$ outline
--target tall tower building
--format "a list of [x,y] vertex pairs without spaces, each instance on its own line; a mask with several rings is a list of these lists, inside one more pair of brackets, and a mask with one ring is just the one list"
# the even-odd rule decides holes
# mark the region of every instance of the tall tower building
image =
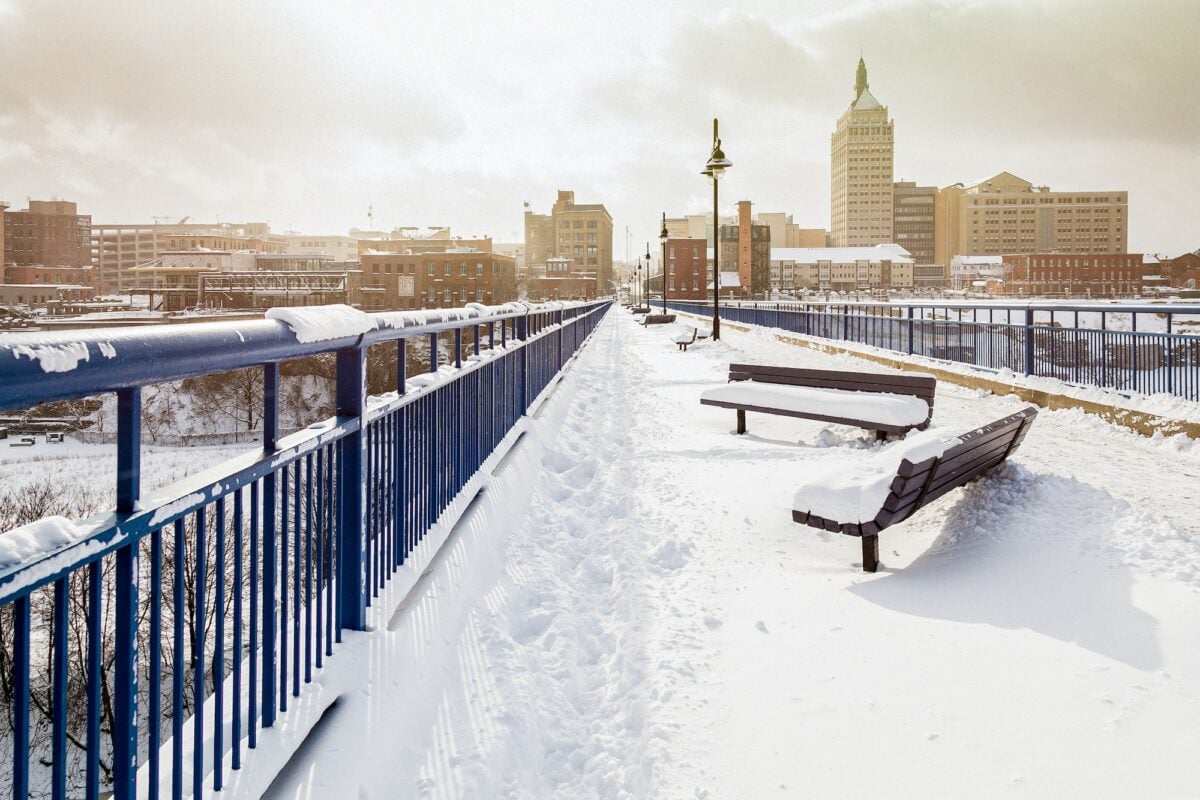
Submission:
[[854,100],[837,121],[837,127],[831,138],[831,245],[838,247],[874,245],[893,242],[893,168],[894,146],[893,123],[889,118],[887,107],[880,104],[870,92],[865,63],[860,57],[856,75]]

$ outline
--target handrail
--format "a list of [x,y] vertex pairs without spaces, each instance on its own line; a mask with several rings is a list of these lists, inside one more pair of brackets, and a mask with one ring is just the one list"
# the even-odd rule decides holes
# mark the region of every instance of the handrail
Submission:
[[[317,318],[277,320],[7,336],[0,342],[0,409],[109,392],[117,393],[117,507],[78,522],[50,518],[0,536],[21,545],[0,552],[19,559],[0,568],[0,667],[9,671],[11,736],[0,749],[12,753],[13,797],[137,798],[140,779],[145,797],[183,796],[185,779],[196,797],[222,789],[227,774],[308,688],[348,631],[365,629],[367,609],[397,574],[412,582],[444,539],[422,543],[439,522],[442,537],[518,436],[517,424],[586,341],[611,304],[605,300],[591,303],[527,305],[366,314],[345,307],[305,313]],[[149,384],[255,366],[262,370],[263,446],[145,496],[141,491],[141,391]],[[284,437],[279,437],[279,362],[320,353],[336,355],[334,417]],[[393,340],[397,382],[393,392],[367,396],[366,349]],[[428,377],[406,377],[408,341],[428,336],[431,357]],[[439,364],[438,336],[453,333],[452,363]]]
[[535,314],[580,308],[583,304],[540,304],[512,303],[497,307],[469,306],[464,308],[409,312],[360,313],[372,326],[366,333],[303,343],[287,323],[273,319],[116,328],[93,331],[22,332],[0,336],[0,411],[20,409],[39,403],[80,398],[91,395],[266,364],[354,347],[511,320]]
[[[1200,314],[1200,306],[1165,304],[1161,306],[1111,305],[1073,306],[1033,303],[1018,305],[921,303],[784,303],[744,301],[724,304],[721,313],[731,321],[776,328],[819,338],[855,342],[913,355],[1033,376],[1051,377],[1074,384],[1145,393],[1164,393],[1200,401],[1200,334],[1179,331],[1180,318]],[[670,301],[675,310],[707,315],[707,306],[696,302]],[[1108,323],[1123,313],[1130,330],[1110,327]],[[1081,313],[1099,317],[1099,327],[1084,327]],[[1139,314],[1156,316],[1152,325],[1139,326]],[[1076,316],[1070,326],[1059,325],[1057,318],[1064,314]]]

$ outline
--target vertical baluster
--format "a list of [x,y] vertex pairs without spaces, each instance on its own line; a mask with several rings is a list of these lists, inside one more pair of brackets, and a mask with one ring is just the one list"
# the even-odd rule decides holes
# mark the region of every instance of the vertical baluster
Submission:
[[15,600],[13,607],[13,745],[12,800],[29,800],[29,757],[31,621],[29,596],[23,595]]
[[183,782],[184,684],[186,669],[185,642],[185,576],[186,568],[185,559],[186,547],[184,518],[174,521],[173,559],[174,576],[173,621],[172,716],[172,799],[179,800],[183,797]]
[[213,783],[214,791],[220,791],[223,786],[224,754],[224,678],[225,643],[225,572],[226,566],[225,515],[225,497],[220,497],[215,504],[215,583],[214,634],[215,644],[212,668],[214,693],[213,757],[214,768]]
[[313,456],[310,452],[305,458],[305,512],[304,535],[305,548],[304,629],[304,683],[310,683],[312,679],[312,619],[313,615],[312,602],[313,561],[312,556],[313,524]]
[[52,797],[56,800],[66,800],[67,780],[68,665],[67,652],[68,596],[69,578],[63,577],[54,582],[52,640],[53,655],[52,678]]
[[231,768],[238,771],[241,767],[242,709],[242,649],[243,627],[244,559],[244,512],[243,503],[244,489],[240,488],[234,493],[233,527],[234,539],[233,611],[234,623],[232,649],[232,666],[233,670],[232,693],[233,697],[232,708],[233,713],[231,734],[232,742]]
[[325,562],[327,571],[325,580],[326,602],[325,633],[326,655],[332,655],[332,648],[334,641],[335,618],[333,589],[335,572],[335,528],[338,519],[337,500],[334,488],[335,462],[335,446],[331,445],[326,448],[326,517]]
[[315,632],[315,663],[317,670],[323,667],[322,639],[324,616],[323,600],[324,574],[324,543],[327,530],[325,523],[325,513],[326,495],[324,489],[324,475],[325,467],[324,448],[319,448],[316,454],[316,486],[317,490],[315,531],[316,535],[316,557],[315,561],[316,581],[315,597],[309,602],[314,602],[316,607]]
[[[259,658],[260,650],[265,650],[265,644],[259,640],[259,542],[261,529],[259,483],[254,481],[250,487],[250,530],[249,627],[248,646],[249,654],[248,673],[249,683],[247,717],[249,729],[248,736],[248,747],[252,749],[257,748]],[[264,699],[264,709],[267,707]]]
[[161,746],[162,700],[161,674],[162,670],[162,533],[160,528],[150,534],[150,621],[148,663],[149,688],[147,733],[148,739],[147,751],[148,759],[148,789],[150,800],[158,800],[161,774],[159,752]]
[[299,696],[301,674],[300,665],[301,635],[301,584],[303,567],[302,563],[303,555],[301,544],[302,512],[301,492],[302,486],[302,463],[298,460],[293,465],[294,477],[292,523],[293,543],[292,570],[293,574],[292,589],[292,666],[293,696]]
[[289,632],[288,628],[289,608],[289,538],[290,526],[289,490],[290,470],[289,465],[285,465],[280,473],[280,520],[279,543],[279,622],[278,675],[278,708],[280,712],[286,712],[288,707],[288,690]]
[[203,797],[204,755],[204,717],[203,708],[205,697],[205,654],[206,582],[206,546],[207,520],[206,507],[202,506],[195,513],[195,600],[193,626],[195,633],[192,649],[193,667],[193,760],[192,785],[193,797]]
[[100,717],[101,615],[102,562],[98,559],[88,565],[87,626],[87,672],[85,796],[91,800],[99,797]]

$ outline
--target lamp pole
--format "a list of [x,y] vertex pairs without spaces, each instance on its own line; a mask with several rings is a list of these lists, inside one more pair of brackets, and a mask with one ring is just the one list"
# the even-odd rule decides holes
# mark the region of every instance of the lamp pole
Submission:
[[646,296],[647,298],[646,305],[649,310],[650,304],[650,274],[649,272],[651,263],[651,259],[648,242],[646,244],[645,262],[646,264]]
[[640,308],[644,302],[644,297],[640,297],[642,293],[642,288],[641,284],[642,280],[641,275],[641,269],[642,271],[640,256],[638,258],[636,272],[637,273],[636,280],[636,289],[639,296],[638,307]]
[[662,227],[660,233],[660,238],[662,253],[663,279],[663,314],[667,315],[667,256],[666,247],[668,234],[665,217],[665,211],[662,214]]
[[718,133],[718,119],[713,119],[713,145],[709,160],[701,174],[707,175],[712,183],[714,208],[713,221],[714,234],[713,263],[713,312],[712,335],[713,340],[718,340],[720,336],[719,295],[720,288],[719,267],[719,257],[720,241],[718,207],[718,184],[725,170],[732,166],[721,148],[721,143]]

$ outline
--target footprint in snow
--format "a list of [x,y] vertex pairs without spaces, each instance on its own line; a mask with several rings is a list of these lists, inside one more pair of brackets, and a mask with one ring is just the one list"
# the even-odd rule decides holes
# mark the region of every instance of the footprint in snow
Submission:
[[766,625],[763,621],[759,620],[756,624],[756,628],[761,632],[765,634],[769,632]]

